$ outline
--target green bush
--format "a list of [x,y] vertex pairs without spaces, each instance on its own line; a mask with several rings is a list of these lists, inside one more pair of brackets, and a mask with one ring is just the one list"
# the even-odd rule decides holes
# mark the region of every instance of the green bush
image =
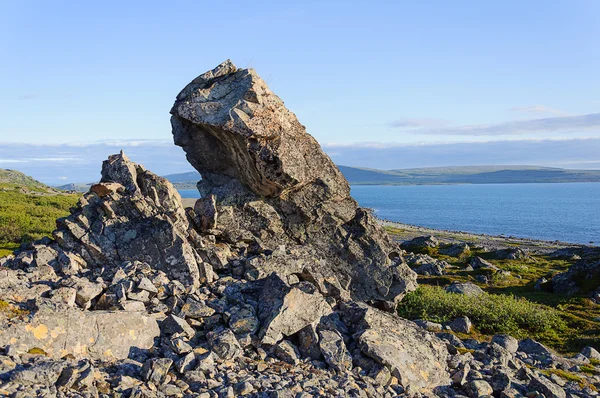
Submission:
[[460,294],[448,293],[440,287],[436,286],[421,285],[416,291],[409,294],[403,299],[398,308],[398,313],[402,316],[409,319],[424,319],[436,322],[448,322],[458,317],[468,316],[480,332],[486,334],[495,334],[502,333],[509,334],[517,338],[534,337],[542,340],[555,339],[559,333],[568,329],[567,324],[558,311],[549,307],[533,303],[527,300],[509,295],[498,295],[485,293],[472,297]]
[[32,241],[50,235],[56,226],[56,219],[69,214],[69,208],[75,205],[80,195],[73,195],[57,194],[47,195],[25,194],[16,189],[12,190],[5,187],[0,192],[0,248],[3,252],[25,241]]

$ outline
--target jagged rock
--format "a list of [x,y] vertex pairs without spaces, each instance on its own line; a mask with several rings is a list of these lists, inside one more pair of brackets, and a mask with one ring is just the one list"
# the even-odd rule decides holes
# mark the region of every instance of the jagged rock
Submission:
[[375,309],[364,304],[354,303],[344,303],[342,310],[344,321],[351,329],[360,349],[365,355],[390,368],[391,374],[398,379],[400,384],[405,388],[409,386],[418,389],[430,388],[449,382],[449,376],[445,364],[448,353],[445,344],[431,333],[424,331],[411,322]]
[[248,305],[232,308],[231,315],[229,321],[229,325],[232,330],[235,334],[247,334],[249,333],[254,334],[258,329],[260,325],[258,319],[255,314],[254,308]]
[[188,298],[186,302],[183,306],[181,311],[184,316],[195,319],[200,319],[212,316],[215,312],[215,310],[204,303],[196,300],[192,298]]
[[171,359],[165,358],[152,358],[145,362],[142,370],[143,378],[147,381],[155,384],[156,385],[160,385],[164,383],[167,377],[167,374],[173,362]]
[[70,308],[75,306],[77,291],[75,288],[66,287],[62,287],[52,291],[51,296],[51,300],[56,303],[62,303],[68,305]]
[[430,275],[441,276],[446,273],[445,269],[451,266],[447,262],[440,260],[435,259],[428,255],[424,254],[414,254],[410,253],[405,256],[405,260],[407,261],[408,265],[412,267],[415,272],[420,275]]
[[296,365],[299,361],[299,357],[297,349],[292,343],[287,340],[283,340],[276,345],[275,345],[274,349],[274,353],[276,357],[283,361],[292,365]]
[[315,327],[312,325],[308,325],[299,331],[297,335],[299,342],[298,348],[300,353],[302,357],[309,358],[313,360],[318,360],[321,356],[321,350],[319,346],[319,338],[316,331]]
[[476,296],[485,292],[478,286],[472,283],[468,282],[454,282],[445,288],[446,292],[452,293],[463,294],[470,296]]
[[161,324],[162,331],[168,335],[177,334],[183,334],[190,338],[194,337],[195,333],[194,329],[183,319],[172,314],[164,320]]
[[477,257],[473,257],[469,262],[469,265],[474,269],[486,268],[487,269],[498,270],[500,269],[490,262],[480,257],[476,256]]
[[563,389],[548,379],[540,375],[534,375],[529,383],[528,387],[530,391],[535,392],[539,392],[543,393],[545,398],[566,398],[567,395]]
[[[55,242],[51,244],[53,251],[34,250],[30,254],[41,263],[50,264],[62,272],[74,262],[78,264],[76,269],[70,269],[65,273],[74,274],[80,268],[86,267],[109,268],[116,271],[122,263],[129,261],[141,261],[150,264],[154,269],[163,270],[174,279],[178,279],[185,284],[197,286],[199,282],[198,261],[199,257],[189,239],[190,225],[182,205],[180,196],[168,180],[157,176],[130,161],[122,152],[118,155],[112,155],[103,163],[101,183],[92,186],[89,192],[83,196],[69,217],[57,220],[57,229],[52,233]],[[78,290],[78,305],[88,307],[92,295],[98,290]],[[10,263],[20,264],[28,257],[14,258]]]
[[[333,276],[358,300],[396,302],[416,287],[415,276],[400,260],[393,242],[367,211],[360,209],[350,195],[349,185],[341,173],[296,118],[252,69],[238,69],[229,60],[216,68],[197,77],[180,92],[171,111],[174,141],[183,148],[189,161],[203,176],[198,186],[204,198],[214,195],[214,206],[211,198],[198,205],[202,225],[218,227],[225,239],[254,241],[259,245],[273,250],[281,244],[313,246],[325,262],[308,262],[307,267],[316,269],[326,276]],[[288,276],[284,267],[278,271],[283,276]],[[207,212],[206,207],[215,207]]]
[[24,385],[33,385],[54,386],[58,380],[62,372],[65,367],[65,363],[53,361],[42,361],[28,368],[20,370],[14,373],[11,379],[12,382]]
[[273,345],[280,341],[284,336],[291,336],[309,325],[315,325],[325,316],[332,312],[331,308],[323,296],[318,293],[308,294],[297,288],[288,286],[277,274],[271,274],[267,279],[262,291],[259,302],[258,315],[261,325],[261,329],[259,335],[263,343]]
[[434,236],[428,235],[430,236],[424,236],[416,237],[409,241],[403,243],[402,248],[409,250],[429,248],[437,248],[439,245],[439,241]]
[[207,338],[212,350],[221,358],[227,360],[235,358],[242,354],[242,350],[233,332],[229,329],[225,328],[210,331],[207,335]]
[[453,384],[457,385],[458,386],[463,386],[465,385],[467,381],[467,377],[471,369],[470,364],[467,362],[462,365],[460,369],[455,372],[451,377]]
[[15,323],[5,328],[0,328],[0,346],[10,345],[23,353],[33,348],[42,349],[49,357],[60,358],[68,354],[78,357],[89,357],[95,359],[105,359],[109,358],[122,359],[127,358],[132,347],[136,347],[140,349],[150,349],[154,344],[154,338],[159,336],[160,332],[157,323],[153,318],[137,313],[98,311],[89,312],[65,308],[59,312],[42,307],[32,317],[28,322]]
[[347,349],[341,334],[336,330],[328,330],[320,329],[318,333],[319,337],[319,348],[324,357],[326,362],[334,369],[341,372],[347,371],[352,368],[352,358]]

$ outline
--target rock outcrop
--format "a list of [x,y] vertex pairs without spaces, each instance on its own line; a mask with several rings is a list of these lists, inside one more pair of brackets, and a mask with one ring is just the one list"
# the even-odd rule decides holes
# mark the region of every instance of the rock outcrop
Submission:
[[[317,251],[317,259],[304,263],[301,272],[335,280],[335,285],[350,291],[352,298],[372,302],[387,302],[390,307],[416,286],[414,274],[400,261],[397,248],[368,212],[360,208],[350,195],[349,185],[341,173],[295,116],[252,69],[238,69],[228,60],[213,70],[198,76],[180,92],[171,111],[174,141],[183,148],[189,161],[203,176],[198,186],[204,198],[196,208],[199,227],[216,229],[221,238],[232,243],[241,241],[269,250],[275,250],[281,245],[297,250],[308,245]],[[298,273],[284,265],[276,270],[280,275]]]
[[[252,70],[240,70],[228,62],[194,80],[180,94],[172,110],[173,135],[191,162],[204,176],[199,186],[203,197],[187,209],[170,183],[129,160],[123,153],[111,156],[102,165],[102,179],[84,195],[69,217],[58,220],[53,236],[34,243],[0,260],[0,396],[168,397],[297,396],[407,397],[425,396],[518,396],[538,389],[556,395],[586,392],[581,386],[562,387],[530,366],[573,366],[600,355],[589,347],[574,361],[543,354],[544,347],[532,340],[518,343],[503,335],[486,344],[424,329],[441,331],[442,325],[404,320],[391,311],[403,296],[416,287],[415,276],[401,257],[401,252],[370,215],[350,197],[348,184],[314,139]],[[475,289],[466,284],[455,289],[466,295]],[[419,244],[436,248],[437,242],[429,237]]]

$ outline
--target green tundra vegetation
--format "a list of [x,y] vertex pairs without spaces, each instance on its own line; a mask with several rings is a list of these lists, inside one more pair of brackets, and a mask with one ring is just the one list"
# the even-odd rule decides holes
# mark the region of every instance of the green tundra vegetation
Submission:
[[[600,306],[592,302],[586,294],[570,297],[549,292],[536,290],[534,286],[537,280],[542,277],[549,279],[554,274],[564,271],[575,262],[542,255],[532,255],[529,259],[515,260],[495,260],[492,254],[475,249],[461,259],[440,254],[437,249],[429,248],[426,254],[449,263],[451,267],[446,270],[447,274],[442,276],[419,276],[419,288],[405,297],[398,307],[398,314],[409,319],[423,319],[435,322],[447,322],[457,317],[468,316],[473,322],[474,330],[470,336],[481,340],[489,340],[494,334],[503,333],[512,335],[517,338],[531,337],[562,353],[576,353],[586,346],[600,347]],[[446,292],[443,287],[455,281],[474,283],[484,290],[485,294],[473,297]],[[472,256],[478,256],[492,263],[503,271],[509,271],[511,274],[495,272],[489,269],[463,270]],[[389,233],[399,239],[403,239],[406,231],[391,227],[386,227]],[[490,281],[486,284],[479,282],[475,277],[485,273]],[[469,336],[459,335],[463,338]]]
[[49,236],[56,226],[56,219],[68,215],[70,208],[76,204],[80,195],[66,194],[45,186],[41,183],[31,184],[0,182],[0,257],[12,253],[21,243],[36,240],[45,236]]

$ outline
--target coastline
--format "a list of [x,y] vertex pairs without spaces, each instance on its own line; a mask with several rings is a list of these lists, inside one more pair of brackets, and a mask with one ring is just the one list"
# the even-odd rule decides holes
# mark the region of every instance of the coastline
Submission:
[[380,224],[384,226],[388,232],[397,240],[409,240],[416,237],[426,235],[432,235],[445,243],[459,243],[461,242],[483,246],[496,250],[514,247],[521,247],[538,254],[546,254],[559,249],[569,248],[574,249],[599,248],[599,246],[559,241],[550,241],[538,239],[509,236],[480,234],[463,231],[457,231],[436,229],[386,220],[377,218]]

